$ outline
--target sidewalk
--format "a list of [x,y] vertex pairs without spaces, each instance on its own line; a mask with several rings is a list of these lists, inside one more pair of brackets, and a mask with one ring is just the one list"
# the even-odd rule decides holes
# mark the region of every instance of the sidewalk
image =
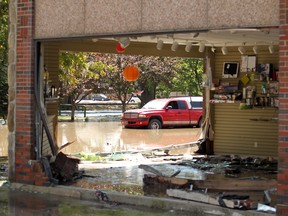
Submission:
[[[177,199],[169,198],[163,198],[142,196],[138,196],[128,195],[124,193],[115,192],[107,191],[102,191],[108,198],[108,202],[104,197],[104,201],[101,201],[101,196],[97,197],[95,194],[96,191],[92,189],[85,189],[76,187],[66,186],[44,187],[29,185],[25,185],[17,183],[13,183],[8,187],[14,191],[20,191],[34,193],[38,194],[51,195],[60,196],[68,198],[74,198],[81,202],[87,201],[91,201],[94,203],[99,203],[111,205],[119,204],[128,206],[132,209],[138,207],[144,208],[144,209],[141,215],[155,215],[153,212],[149,212],[157,209],[163,212],[161,214],[155,213],[158,215],[167,215],[163,213],[169,213],[169,215],[209,215],[242,216],[250,215],[255,216],[266,215],[274,215],[270,214],[253,211],[244,211],[225,208],[217,206],[209,205],[198,202],[186,201]],[[59,200],[65,200],[64,198]]]

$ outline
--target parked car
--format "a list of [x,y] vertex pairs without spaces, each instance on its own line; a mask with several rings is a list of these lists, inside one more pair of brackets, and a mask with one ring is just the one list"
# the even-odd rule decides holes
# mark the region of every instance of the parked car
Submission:
[[146,127],[150,129],[160,129],[163,127],[195,126],[200,127],[202,123],[202,109],[203,97],[180,97],[178,98],[154,99],[146,104],[140,109],[127,110],[122,114],[121,122],[124,127],[129,128]]
[[109,99],[106,95],[102,94],[96,94],[91,98],[95,101],[108,101]]

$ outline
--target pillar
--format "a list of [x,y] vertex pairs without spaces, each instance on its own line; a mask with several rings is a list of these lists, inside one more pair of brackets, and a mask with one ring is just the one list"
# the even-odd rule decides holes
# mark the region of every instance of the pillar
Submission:
[[279,76],[278,74],[279,82],[279,100],[280,104],[279,109],[279,126],[278,155],[279,160],[278,163],[278,173],[277,204],[277,215],[287,215],[288,209],[288,0],[280,0],[279,14],[280,14],[280,38],[279,45]]

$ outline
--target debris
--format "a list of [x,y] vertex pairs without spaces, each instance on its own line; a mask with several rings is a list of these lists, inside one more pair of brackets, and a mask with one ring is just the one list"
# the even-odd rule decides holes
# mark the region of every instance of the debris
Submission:
[[59,152],[66,147],[67,147],[77,141],[75,140],[71,142],[68,142],[57,149],[57,152]]
[[156,176],[148,174],[144,174],[143,183],[143,190],[145,195],[166,195],[166,190],[169,189],[185,189],[190,188],[191,184],[192,184],[191,180],[171,177],[160,176]]
[[[214,205],[220,205],[218,200],[217,197],[213,197],[206,194],[203,194],[198,192],[194,192],[175,189],[168,189],[167,191],[167,195],[173,197],[189,200],[201,202]],[[224,200],[223,201],[227,207],[232,208],[234,208],[234,201]]]
[[265,200],[265,204],[272,205],[270,204],[275,205],[276,205],[276,198],[277,188],[273,188],[271,189],[265,190],[264,192],[265,198],[264,196]]
[[218,205],[224,207],[230,208],[245,209],[245,210],[252,209],[256,209],[257,207],[258,202],[252,200],[244,199],[242,198],[247,198],[247,196],[243,197],[239,197],[234,195],[229,197],[230,196],[223,196],[223,194],[217,195],[215,196],[201,193],[175,189],[168,189],[167,191],[167,195],[173,197],[184,199],[201,202],[214,205]]
[[276,208],[266,205],[259,203],[258,204],[257,211],[259,211],[269,213],[276,213]]
[[159,171],[152,167],[148,165],[140,164],[142,165],[137,166],[141,169],[144,169],[145,171],[150,172],[158,176],[160,176],[171,177],[169,178],[177,176],[181,171],[182,170],[177,170],[175,173],[170,176],[165,175]]
[[107,194],[99,190],[96,190],[95,194],[99,201],[109,202],[109,198],[108,198]]
[[43,165],[45,172],[48,176],[50,182],[56,185],[60,184],[59,183],[59,180],[54,178],[52,174],[51,168],[49,162],[47,158],[41,158],[41,161]]
[[143,169],[148,172],[155,174],[157,176],[164,176],[161,172],[150,166],[148,165],[144,165],[142,164],[138,166],[138,168]]
[[220,180],[214,179],[216,180],[196,180],[180,178],[168,177],[164,176],[160,176],[144,175],[144,176],[143,180],[144,184],[149,184],[150,186],[155,185],[157,188],[157,184],[162,183],[169,184],[167,185],[174,186],[183,186],[187,185],[187,188],[190,188],[191,183],[194,187],[199,188],[208,188],[208,190],[227,191],[249,191],[247,190],[256,191],[263,191],[267,189],[268,188],[273,188],[277,187],[277,181],[276,179],[266,180],[249,180],[233,179],[225,180],[227,179]]
[[78,172],[78,164],[80,163],[80,159],[74,157],[68,156],[61,152],[59,152],[56,156],[55,161],[51,163],[51,167],[52,173],[54,178],[58,179],[63,182],[69,181],[73,179],[74,174]]
[[96,190],[95,194],[98,200],[106,203],[110,205],[117,206],[115,205],[119,205],[119,203],[114,201],[110,201],[109,198],[106,193],[105,193],[100,190]]
[[230,190],[237,191],[248,190],[259,191],[263,191],[267,189],[268,188],[273,188],[277,186],[277,180],[272,180],[274,179],[268,180],[246,180],[234,179],[224,180],[226,179],[220,180],[215,180],[191,180],[193,184],[200,188],[206,188],[216,190],[225,191]]

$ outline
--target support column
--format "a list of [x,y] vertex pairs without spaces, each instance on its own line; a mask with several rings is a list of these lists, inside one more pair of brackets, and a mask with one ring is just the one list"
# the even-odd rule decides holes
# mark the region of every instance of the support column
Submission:
[[277,193],[278,197],[277,204],[277,215],[287,215],[288,209],[288,0],[280,0],[279,15],[280,13],[280,30],[279,53],[279,100],[280,104],[279,109],[279,128],[278,155],[279,159],[278,164],[278,184]]
[[27,184],[44,185],[49,184],[48,179],[43,170],[42,164],[38,161],[35,161],[35,117],[34,88],[35,82],[34,78],[35,68],[34,61],[35,63],[34,36],[34,0],[11,0],[9,3],[10,23],[9,42],[9,70],[8,68],[9,96],[8,123],[9,135],[9,179],[11,182],[15,182]]

